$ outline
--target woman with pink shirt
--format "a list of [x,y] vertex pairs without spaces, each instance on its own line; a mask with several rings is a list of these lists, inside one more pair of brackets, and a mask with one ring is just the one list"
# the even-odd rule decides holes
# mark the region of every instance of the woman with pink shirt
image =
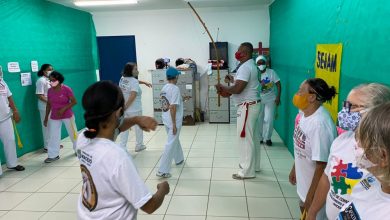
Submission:
[[43,162],[50,163],[60,158],[59,156],[61,136],[61,131],[62,123],[64,123],[67,130],[69,136],[73,144],[73,148],[75,151],[77,136],[77,129],[75,121],[74,115],[71,108],[77,103],[72,91],[71,88],[63,84],[64,80],[64,76],[60,73],[54,70],[49,77],[51,87],[48,91],[48,99],[46,109],[46,113],[44,123],[45,126],[48,126],[50,135],[49,139],[48,148],[48,158]]

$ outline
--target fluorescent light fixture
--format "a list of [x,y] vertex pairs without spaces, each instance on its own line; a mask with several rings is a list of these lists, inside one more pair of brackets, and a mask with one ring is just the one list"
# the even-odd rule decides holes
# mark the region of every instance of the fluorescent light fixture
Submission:
[[77,6],[83,7],[84,6],[100,6],[117,5],[136,4],[138,3],[137,0],[113,0],[89,1],[85,0],[83,1],[76,1],[73,3]]

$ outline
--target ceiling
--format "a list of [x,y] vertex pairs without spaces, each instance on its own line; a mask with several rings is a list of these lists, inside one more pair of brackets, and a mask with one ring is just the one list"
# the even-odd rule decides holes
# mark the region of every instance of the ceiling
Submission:
[[[132,5],[108,6],[78,7],[73,4],[74,0],[47,0],[56,3],[61,4],[65,6],[75,8],[81,10],[87,11],[93,13],[93,12],[112,11],[137,10],[146,10],[169,9],[175,9],[184,8],[188,7],[184,0],[138,0],[138,4]],[[202,7],[227,7],[246,6],[263,5],[267,5],[271,4],[274,0],[190,0],[191,4],[195,7],[201,8]]]

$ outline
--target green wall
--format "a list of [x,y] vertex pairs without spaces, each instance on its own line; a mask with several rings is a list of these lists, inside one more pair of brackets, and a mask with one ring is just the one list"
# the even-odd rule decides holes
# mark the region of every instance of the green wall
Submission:
[[282,87],[282,104],[278,110],[278,118],[275,123],[275,128],[286,144],[291,152],[293,152],[293,143],[292,139],[294,122],[297,110],[292,104],[292,98],[303,80],[310,77],[314,77],[314,68],[316,44],[324,44],[343,43],[343,49],[339,97],[339,109],[341,103],[346,97],[351,88],[361,83],[372,82],[378,82],[390,85],[390,0],[379,0],[373,1],[361,0],[277,0],[270,7],[270,22],[271,26],[270,37],[270,45],[272,64],[272,68],[276,70],[281,79]]
[[[9,86],[21,115],[22,121],[17,125],[24,147],[18,150],[18,156],[43,147],[43,143],[39,113],[37,109],[37,99],[35,93],[35,84],[37,77],[36,73],[32,73],[33,86],[21,87],[20,73],[9,73],[7,69],[7,63],[14,61],[19,62],[22,72],[31,72],[30,62],[34,59],[38,61],[39,66],[45,63],[51,63],[56,70],[64,74],[65,78],[65,84],[72,88],[78,103],[73,109],[75,113],[77,125],[79,129],[84,127],[81,98],[86,87],[96,81],[95,70],[98,64],[97,59],[96,35],[91,14],[42,0],[9,0],[0,2],[0,25],[1,29],[0,38],[0,64],[3,68],[5,80]],[[4,164],[4,158],[3,147],[0,142],[0,157]],[[63,137],[67,136],[64,128],[62,132]]]

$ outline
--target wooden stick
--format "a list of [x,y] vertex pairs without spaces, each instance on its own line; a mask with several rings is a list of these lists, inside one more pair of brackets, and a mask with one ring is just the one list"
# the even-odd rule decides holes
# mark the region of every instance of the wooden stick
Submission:
[[[215,51],[217,62],[217,81],[219,85],[220,83],[220,75],[219,58],[218,51],[215,43],[214,40],[205,24],[197,12],[191,4],[190,2],[187,2],[188,4],[195,14],[205,29],[212,43],[213,47]],[[218,107],[220,107],[220,96],[218,93]]]

